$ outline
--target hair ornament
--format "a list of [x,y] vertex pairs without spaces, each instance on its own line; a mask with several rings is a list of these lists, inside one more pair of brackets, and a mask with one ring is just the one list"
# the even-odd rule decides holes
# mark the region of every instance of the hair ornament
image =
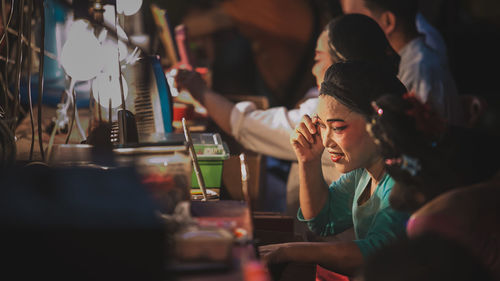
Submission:
[[372,101],[371,104],[372,108],[374,109],[378,116],[382,116],[384,112],[383,109],[378,106],[375,101]]
[[401,157],[388,159],[385,160],[385,164],[392,166],[398,166],[409,173],[413,176],[416,176],[421,169],[420,161],[416,158],[411,157],[404,154]]
[[406,111],[407,115],[412,117],[415,121],[416,126],[418,130],[433,138],[437,137],[444,131],[445,127],[445,122],[436,112],[432,110],[431,106],[427,103],[423,103],[418,100],[414,92],[410,92],[403,95],[403,98],[411,103],[412,108]]

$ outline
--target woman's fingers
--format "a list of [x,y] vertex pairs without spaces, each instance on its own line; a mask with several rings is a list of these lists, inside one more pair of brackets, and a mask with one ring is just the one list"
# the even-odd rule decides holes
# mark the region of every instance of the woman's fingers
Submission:
[[324,149],[320,134],[318,129],[316,126],[317,118],[310,118],[309,116],[305,115],[302,120],[302,121],[295,129],[291,135],[290,142],[293,148],[299,161],[308,162],[316,159],[321,156],[321,154]]
[[291,144],[293,145],[297,145],[298,148],[310,148],[311,146],[310,142],[306,139],[299,128],[298,128],[292,133],[291,140]]
[[[296,127],[295,132],[298,135],[294,138],[299,142],[305,147],[311,147],[311,144],[315,144],[316,143],[316,139],[317,129],[315,124],[311,118],[307,115],[304,115],[303,119],[302,117],[302,122]],[[308,145],[302,142],[304,138],[308,143]]]
[[302,122],[305,126],[310,134],[313,135],[317,133],[316,122],[317,122],[317,118],[315,115],[312,119],[310,116],[306,115],[303,116]]
[[305,123],[300,123],[296,129],[298,133],[304,137],[309,143],[314,143],[314,139],[312,134],[310,132],[309,127],[308,129]]
[[311,147],[311,142],[307,139],[306,138],[304,135],[300,134],[299,134],[297,138],[296,142],[302,146],[302,147],[310,149]]

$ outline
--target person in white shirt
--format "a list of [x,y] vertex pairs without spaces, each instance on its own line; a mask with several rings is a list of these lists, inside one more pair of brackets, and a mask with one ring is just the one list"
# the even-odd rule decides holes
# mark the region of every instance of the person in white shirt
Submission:
[[[296,161],[296,156],[289,141],[290,136],[305,114],[310,115],[314,114],[318,103],[318,88],[313,89],[306,95],[311,98],[306,100],[295,109],[289,110],[284,107],[275,107],[265,110],[258,110],[255,104],[248,101],[233,103],[223,96],[209,89],[199,74],[193,71],[179,70],[176,79],[176,86],[180,89],[185,89],[206,107],[208,114],[221,129],[230,134],[246,148],[263,154],[282,159]],[[365,15],[340,15],[332,20],[318,38],[315,57],[315,63],[311,71],[316,79],[318,87],[323,81],[324,75],[329,66],[338,61],[351,60],[377,62],[381,67],[389,68],[397,74],[400,57],[391,47],[385,35],[376,22]],[[295,217],[298,209],[298,193],[299,187],[298,172],[296,162],[294,162],[291,167],[287,184],[287,208],[286,213]],[[323,174],[326,180],[330,182],[339,178],[339,174],[334,168],[329,155],[325,154],[322,162]]]
[[419,33],[424,36],[425,42],[428,46],[438,53],[440,58],[442,58],[447,64],[447,49],[446,44],[442,36],[438,30],[431,24],[427,20],[420,12],[417,12],[416,17],[416,27]]
[[[416,0],[341,0],[342,11],[346,14],[357,13],[366,15],[374,19],[380,26],[385,33],[392,47],[398,52],[401,57],[398,77],[409,90],[414,93],[421,102],[428,104],[450,123],[454,125],[463,125],[463,115],[456,86],[447,63],[446,53],[442,50],[444,46],[440,44],[429,24],[425,24],[422,17],[417,23],[417,16],[418,4]],[[418,26],[428,33],[424,36],[418,32],[417,26]],[[434,43],[434,48],[428,47],[427,42]]]

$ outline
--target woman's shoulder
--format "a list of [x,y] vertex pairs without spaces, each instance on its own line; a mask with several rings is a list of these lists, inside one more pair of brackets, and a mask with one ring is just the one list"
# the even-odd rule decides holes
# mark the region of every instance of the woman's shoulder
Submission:
[[377,187],[377,192],[382,199],[387,200],[389,199],[390,192],[391,192],[393,187],[395,183],[394,179],[387,173],[386,173],[383,178],[379,184],[378,189]]

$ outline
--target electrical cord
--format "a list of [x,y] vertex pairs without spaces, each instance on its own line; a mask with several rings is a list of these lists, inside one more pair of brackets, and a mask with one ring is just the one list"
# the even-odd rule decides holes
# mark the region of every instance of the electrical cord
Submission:
[[[47,148],[47,153],[48,157],[50,157],[52,148],[56,133],[58,129],[58,123],[57,120],[52,130],[49,140]],[[46,162],[50,159],[47,159],[47,161],[44,160],[44,162]]]
[[38,94],[38,129],[39,145],[42,158],[42,161],[45,161],[45,156],[43,148],[42,133],[42,103],[43,95],[44,69],[43,71],[44,65],[45,41],[45,19],[44,0],[38,0],[40,12],[41,24],[41,33],[40,52],[39,71]]
[[0,55],[0,60],[13,65],[15,64],[15,61],[11,60]]
[[[122,104],[121,106],[124,111],[126,110],[126,106],[124,94],[123,84],[122,73],[120,63],[120,56],[119,41],[120,41],[118,37],[117,38],[117,56],[118,66],[117,64],[118,70],[118,74],[120,89],[120,93]],[[119,22],[118,20],[119,16],[117,12],[117,5],[114,5],[115,19],[115,27],[118,31]]]
[[[45,56],[55,60],[58,60],[57,55],[56,55],[53,53],[46,50],[44,52]],[[8,32],[9,33],[17,37],[19,34],[17,31],[9,27],[7,30]],[[35,45],[36,44],[31,43],[30,45],[34,52],[40,53],[40,48]],[[27,46],[28,46],[28,42],[27,44],[28,39],[25,36],[21,34],[21,39],[23,43]]]
[[[4,25],[2,26],[9,26],[11,22],[13,16],[13,12],[14,6],[12,2],[14,1],[12,0],[10,6],[9,18],[6,23],[5,20],[2,24]],[[6,28],[3,33],[1,38],[0,39],[0,46],[7,35],[7,31],[6,33],[7,28]],[[2,15],[5,15],[4,7],[4,3],[5,1],[3,0],[2,3]]]
[[[7,87],[7,91],[6,95],[4,92],[4,95],[8,97],[10,100],[14,100],[14,96]],[[5,84],[4,79],[4,78],[1,74],[0,77],[0,84],[4,85]],[[26,113],[22,107],[20,107],[20,111],[24,116]],[[7,115],[6,113],[6,117],[8,117]],[[3,87],[4,89],[6,88],[4,87]]]
[[84,140],[86,139],[85,131],[84,131],[80,121],[78,112],[76,104],[76,98],[76,94],[72,97],[75,99],[74,101],[75,105],[74,110],[75,108],[75,118],[78,131],[83,141]]
[[31,88],[31,68],[32,62],[31,39],[31,35],[32,31],[31,28],[31,24],[33,8],[33,0],[28,0],[28,15],[27,20],[28,24],[27,31],[28,42],[27,75],[28,91],[29,107],[29,111],[32,133],[31,142],[30,146],[29,161],[33,161],[33,155],[35,139],[35,127],[33,113],[32,93]]
[[[22,55],[23,51],[22,44],[22,36],[19,36],[18,35],[17,42],[16,65],[16,72],[15,79],[16,77],[14,95],[15,95],[14,104],[14,108],[12,128],[13,134],[17,126],[20,102],[20,83],[21,79]],[[23,31],[24,23],[24,0],[19,0],[19,33],[22,35]]]
[[[68,102],[69,104],[73,104],[73,112],[71,120],[69,127],[68,133],[65,142],[65,144],[68,144],[72,131],[76,117],[76,103],[75,98],[76,100],[76,95],[74,90],[75,84],[74,80],[71,77],[70,79],[70,87],[68,93],[67,91]],[[65,113],[66,115],[67,113],[67,108]]]
[[9,127],[3,119],[0,119],[0,167],[6,167],[11,165],[14,163],[16,155],[16,146],[15,142],[14,137]]
[[[7,32],[10,21],[8,23],[3,15],[5,15],[5,4],[6,6],[5,0],[2,0],[2,18],[4,29],[4,36],[1,40],[5,39],[5,57],[7,61],[9,58],[9,40]],[[8,86],[8,63],[5,63],[4,68],[4,93],[5,91],[4,100],[6,109],[8,109],[8,104],[9,104],[8,100],[7,95],[9,91]],[[11,2],[11,15],[13,15],[13,10],[14,6],[13,2]]]
[[50,136],[47,148],[47,163],[50,159],[51,152],[53,145],[54,141],[57,131],[63,131],[68,123],[69,123],[68,120],[67,111],[71,103],[71,96],[67,93],[69,92],[65,92],[66,99],[65,102],[58,103],[56,113],[56,118],[53,122],[53,127]]

